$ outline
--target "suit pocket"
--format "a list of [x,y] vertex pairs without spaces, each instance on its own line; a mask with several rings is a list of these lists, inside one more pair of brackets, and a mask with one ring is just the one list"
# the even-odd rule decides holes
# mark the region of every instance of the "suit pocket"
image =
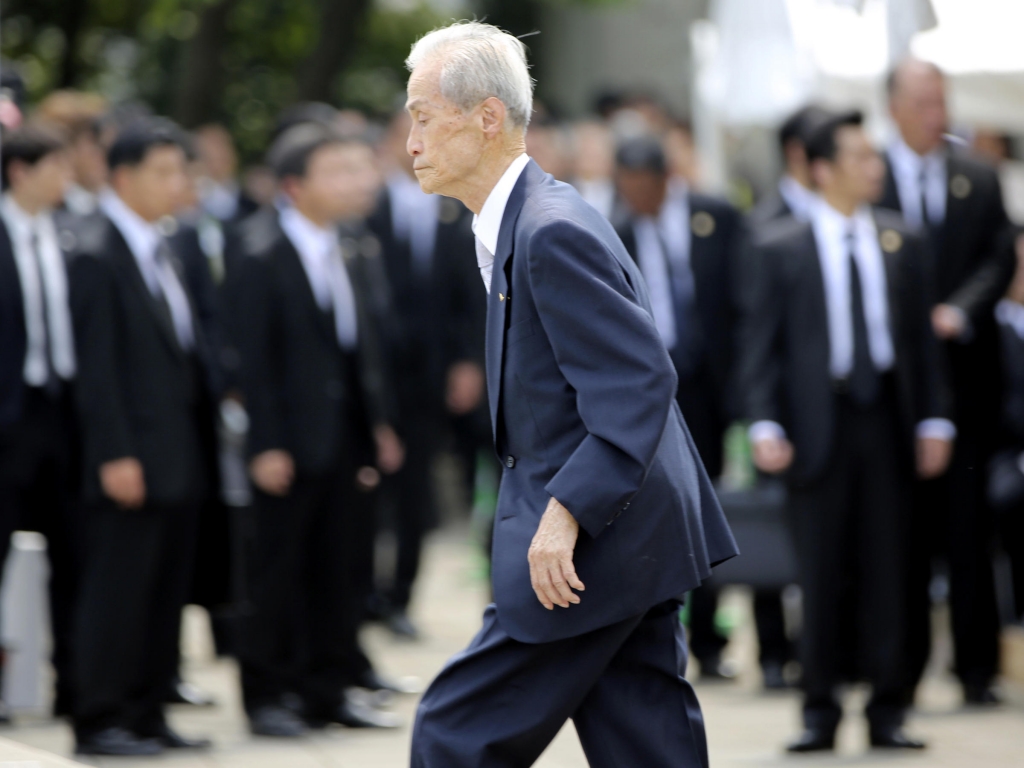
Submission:
[[505,345],[510,346],[518,341],[536,334],[536,322],[531,318],[512,325],[506,332]]

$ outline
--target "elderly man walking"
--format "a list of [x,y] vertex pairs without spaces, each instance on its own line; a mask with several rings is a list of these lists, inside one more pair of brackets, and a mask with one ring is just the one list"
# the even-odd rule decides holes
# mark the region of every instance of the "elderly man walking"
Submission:
[[450,661],[423,698],[414,728],[411,765],[415,768],[479,768],[531,766],[568,718],[572,718],[591,766],[661,768],[709,765],[703,721],[695,694],[684,678],[687,656],[678,597],[708,577],[713,566],[738,552],[675,400],[677,377],[655,325],[644,280],[610,225],[571,188],[547,175],[524,153],[524,136],[532,108],[532,86],[521,41],[488,24],[460,23],[430,33],[415,44],[409,58],[408,109],[413,120],[408,147],[421,188],[460,199],[474,212],[477,258],[488,297],[486,370],[495,448],[505,468],[497,506],[493,548],[494,603],[485,611],[483,628],[467,649]]

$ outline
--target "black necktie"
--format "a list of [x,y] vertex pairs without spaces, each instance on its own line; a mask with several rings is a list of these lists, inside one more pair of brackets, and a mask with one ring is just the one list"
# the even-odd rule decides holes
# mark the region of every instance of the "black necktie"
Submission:
[[43,349],[46,367],[46,377],[43,387],[47,394],[53,397],[58,396],[60,389],[60,383],[54,368],[52,358],[52,343],[49,310],[49,304],[44,274],[45,274],[40,251],[37,232],[33,230],[30,240],[30,246],[33,264],[36,270],[39,300],[43,324]]
[[919,178],[920,203],[921,213],[921,223],[922,231],[927,232],[931,227],[928,202],[927,187],[928,182],[926,169],[923,166]]
[[879,376],[870,353],[866,320],[864,309],[862,285],[857,261],[855,257],[855,236],[851,233],[847,235],[850,294],[850,306],[853,336],[853,359],[848,381],[848,390],[851,398],[861,406],[871,406],[877,399],[880,387]]

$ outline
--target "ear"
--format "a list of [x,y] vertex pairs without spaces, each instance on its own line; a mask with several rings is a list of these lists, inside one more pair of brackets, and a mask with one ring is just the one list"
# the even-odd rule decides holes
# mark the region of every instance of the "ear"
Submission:
[[483,131],[488,138],[493,138],[504,128],[507,112],[505,105],[497,97],[488,97],[480,106],[480,113]]

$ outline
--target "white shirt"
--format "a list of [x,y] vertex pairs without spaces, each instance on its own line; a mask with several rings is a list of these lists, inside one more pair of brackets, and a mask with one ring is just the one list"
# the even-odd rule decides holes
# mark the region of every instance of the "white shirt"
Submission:
[[889,148],[888,152],[904,218],[910,226],[920,230],[924,225],[921,202],[922,198],[922,179],[925,186],[925,195],[929,220],[933,225],[943,222],[945,217],[947,176],[946,160],[942,150],[936,150],[923,157],[915,152],[898,136]]
[[[886,273],[876,227],[869,208],[863,206],[851,217],[844,216],[819,198],[819,202],[812,208],[812,222],[823,279],[827,310],[830,351],[830,373],[834,379],[847,378],[853,367],[853,332],[850,289],[850,250],[848,233],[853,232],[853,251],[861,282],[862,300],[870,354],[876,369],[881,373],[890,370],[895,362],[895,351],[891,332]],[[947,419],[925,419],[917,425],[917,437],[950,440],[956,436],[955,426]],[[750,426],[749,435],[753,443],[764,439],[785,437],[785,432],[779,423],[759,420]]]
[[1018,303],[1009,299],[1003,299],[996,305],[995,314],[997,321],[1001,324],[1009,327],[1015,332],[1017,336],[1024,340],[1024,305]]
[[150,293],[157,299],[162,297],[169,309],[176,336],[182,349],[188,351],[194,349],[195,343],[191,304],[177,273],[171,264],[168,246],[156,225],[146,221],[123,202],[119,196],[113,193],[100,195],[100,208],[124,237]]
[[280,216],[281,227],[298,252],[318,306],[324,311],[333,310],[337,337],[340,346],[349,351],[354,350],[358,343],[358,330],[354,291],[342,258],[338,235],[336,229],[319,227],[292,206],[281,211]]
[[792,176],[786,175],[779,180],[778,187],[780,195],[796,219],[803,221],[809,221],[814,206],[819,196],[811,190],[805,187]]
[[[45,333],[48,324],[50,332],[50,354],[52,369],[60,378],[67,380],[74,377],[76,370],[72,327],[68,302],[67,276],[52,215],[47,210],[32,217],[21,208],[9,194],[5,194],[0,201],[0,211],[11,241],[23,299],[27,345],[23,373],[24,383],[34,387],[43,387],[47,380],[46,341]],[[32,247],[33,234],[36,239],[39,258],[38,263]],[[43,316],[43,297],[45,291],[47,318]]]
[[406,173],[399,171],[390,175],[386,182],[391,205],[392,229],[396,239],[409,244],[414,267],[422,274],[428,273],[435,245],[441,197],[423,192],[418,182]]
[[494,258],[497,248],[499,234],[507,202],[520,176],[531,159],[524,152],[513,161],[487,197],[479,215],[474,216],[472,229],[476,237],[478,264],[487,292],[490,292],[491,280]]

